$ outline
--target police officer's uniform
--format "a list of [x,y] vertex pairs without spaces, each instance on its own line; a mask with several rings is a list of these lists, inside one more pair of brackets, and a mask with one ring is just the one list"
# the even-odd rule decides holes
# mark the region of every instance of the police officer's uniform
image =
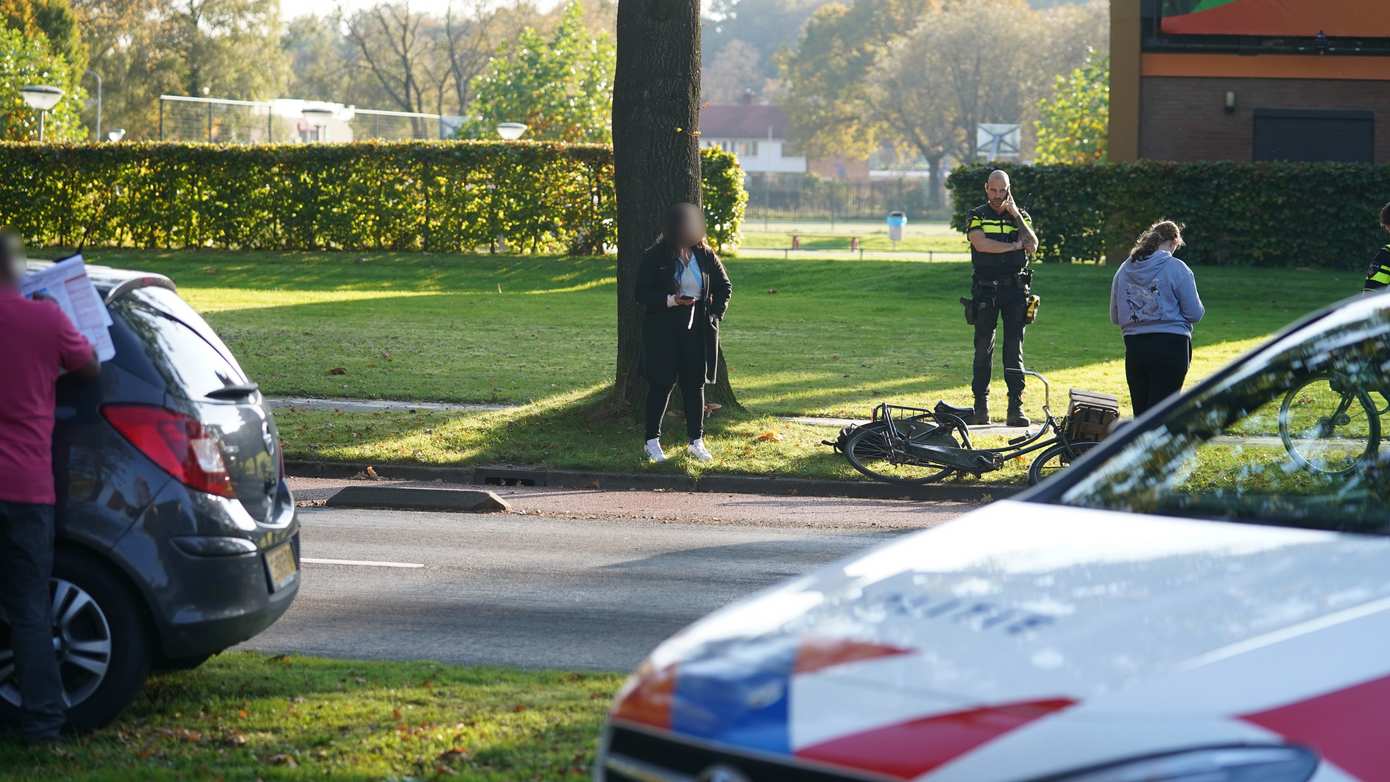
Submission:
[[[1022,353],[1031,276],[1026,253],[1022,249],[1001,253],[983,253],[971,247],[973,271],[971,303],[974,317],[974,355],[972,388],[975,398],[976,420],[986,415],[997,321],[1003,317],[1003,363],[1009,398],[1009,417],[1020,416],[1025,377],[1021,373],[1008,371],[1022,369]],[[997,212],[986,202],[970,211],[965,233],[981,230],[986,238],[1005,243],[1019,241],[1019,228],[1010,212]],[[1032,224],[1029,214],[1020,208],[1019,212],[1023,221],[1031,228]]]
[[1373,291],[1383,289],[1390,285],[1390,244],[1386,244],[1379,252],[1369,268],[1363,287],[1364,291]]

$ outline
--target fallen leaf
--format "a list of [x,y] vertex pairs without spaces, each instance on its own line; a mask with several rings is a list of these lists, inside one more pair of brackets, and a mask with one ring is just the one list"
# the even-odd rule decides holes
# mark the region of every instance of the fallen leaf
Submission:
[[755,439],[760,442],[780,442],[784,439],[783,435],[778,432],[772,431],[765,431],[758,435]]
[[521,713],[527,710],[526,706],[522,704],[518,704],[513,707],[513,713]]
[[436,762],[441,763],[452,763],[465,760],[470,756],[466,749],[456,747],[448,750],[437,757]]
[[296,768],[300,765],[297,760],[293,755],[285,753],[279,753],[271,756],[265,759],[265,762],[270,765],[284,766],[290,768]]

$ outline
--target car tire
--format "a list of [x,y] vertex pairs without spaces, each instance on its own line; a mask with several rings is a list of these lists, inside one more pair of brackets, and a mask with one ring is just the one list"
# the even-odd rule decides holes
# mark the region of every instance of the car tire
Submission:
[[[128,706],[142,690],[151,666],[151,636],[143,609],[128,585],[104,562],[88,554],[64,549],[56,553],[52,585],[56,602],[60,600],[63,613],[71,617],[62,630],[65,641],[79,641],[87,648],[106,649],[105,653],[93,652],[89,654],[69,653],[65,660],[81,659],[82,665],[66,661],[61,667],[70,700],[76,698],[68,713],[68,726],[78,730],[92,730],[108,724]],[[0,721],[18,722],[20,710],[8,699],[0,696]],[[100,664],[100,674],[92,671]]]

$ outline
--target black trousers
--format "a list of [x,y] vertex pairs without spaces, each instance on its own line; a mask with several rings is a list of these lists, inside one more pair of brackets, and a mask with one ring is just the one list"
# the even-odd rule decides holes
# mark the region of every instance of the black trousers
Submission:
[[988,397],[991,379],[997,322],[1002,318],[1003,328],[1002,362],[1005,369],[1005,380],[1010,401],[1022,399],[1026,378],[1019,372],[1007,371],[1021,369],[1023,364],[1023,345],[1025,334],[1025,319],[1027,303],[1027,290],[1017,287],[1001,287],[995,295],[995,310],[977,311],[977,319],[974,328],[974,353],[972,391],[977,400]]
[[1139,416],[1167,397],[1181,390],[1191,362],[1191,341],[1189,336],[1163,333],[1151,333],[1124,336],[1126,353],[1125,360],[1126,375],[1135,417]]
[[9,621],[17,682],[21,700],[21,730],[26,738],[35,739],[55,736],[65,721],[63,686],[53,644],[49,583],[53,566],[54,538],[54,506],[0,502],[0,603]]
[[660,438],[662,421],[668,406],[671,393],[677,382],[680,386],[685,412],[687,437],[692,441],[700,439],[703,433],[705,368],[703,338],[699,329],[674,328],[657,334],[646,334],[645,339],[660,338],[671,352],[676,371],[675,382],[659,383],[650,381],[646,405],[646,440]]

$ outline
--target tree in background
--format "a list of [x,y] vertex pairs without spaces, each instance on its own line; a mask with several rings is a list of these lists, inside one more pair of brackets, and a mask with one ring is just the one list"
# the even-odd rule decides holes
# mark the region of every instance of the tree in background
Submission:
[[903,36],[901,19],[919,18],[934,8],[934,0],[856,0],[850,5],[834,3],[822,7],[810,18],[796,46],[784,52],[779,65],[788,89],[784,104],[790,118],[792,139],[812,157],[853,156],[865,158],[884,143],[887,129],[876,111],[876,101],[865,91],[893,43]]
[[583,9],[578,1],[567,5],[560,23],[548,38],[531,28],[524,29],[513,44],[504,46],[475,82],[474,120],[466,129],[473,137],[491,137],[499,122],[520,122],[528,125],[528,139],[576,142],[610,142],[615,44],[605,35],[594,36],[584,24]]
[[829,0],[711,0],[703,25],[704,52],[702,62],[705,98],[711,102],[728,103],[750,90],[758,98],[774,98],[778,88],[777,54],[783,49],[795,44],[800,31],[816,10],[826,4]]
[[[947,160],[973,160],[978,122],[1019,123],[1030,127],[1040,101],[1051,93],[1053,78],[1078,66],[1091,48],[1105,48],[1109,9],[1099,0],[1036,11],[1024,0],[853,0],[852,5],[825,5],[810,19],[796,47],[782,57],[792,138],[812,156],[852,155],[862,157],[886,148],[925,161],[929,169],[929,203],[936,207],[943,201],[942,169]],[[915,18],[916,25],[900,24]]]
[[24,102],[19,90],[27,84],[45,84],[64,88],[64,96],[48,114],[45,123],[45,138],[50,141],[80,141],[88,134],[81,122],[80,111],[85,95],[62,56],[52,51],[44,35],[31,35],[6,27],[0,27],[0,141],[34,141],[38,140],[40,116]]
[[70,0],[0,0],[0,17],[7,26],[29,35],[42,34],[47,40],[50,50],[63,58],[78,79],[87,67],[88,53],[79,33],[77,17]]
[[130,138],[154,138],[158,136],[159,96],[164,93],[256,100],[278,97],[287,80],[287,58],[278,45],[281,27],[277,0],[73,0],[82,36],[91,53],[91,68],[102,74],[105,84],[104,126],[126,128]]
[[344,20],[349,37],[357,50],[356,54],[366,66],[389,101],[392,109],[408,112],[439,113],[449,89],[450,73],[440,53],[440,23],[437,18],[411,9],[408,3],[384,3],[361,11]]
[[1107,156],[1109,92],[1109,57],[1093,53],[1084,64],[1064,76],[1057,77],[1052,97],[1042,103],[1037,124],[1036,163],[1081,164],[1103,162]]
[[711,59],[702,69],[702,96],[706,102],[714,104],[730,104],[739,102],[748,94],[759,95],[767,79],[760,52],[752,45],[740,39],[734,39],[724,46],[719,55]]

